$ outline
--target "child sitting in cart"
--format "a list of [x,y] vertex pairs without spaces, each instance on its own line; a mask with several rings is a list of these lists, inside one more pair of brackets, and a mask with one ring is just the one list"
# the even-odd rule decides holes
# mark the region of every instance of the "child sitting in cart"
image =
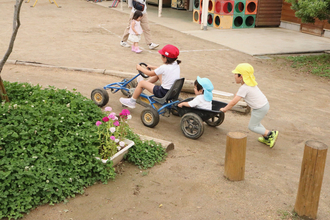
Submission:
[[[143,80],[138,83],[131,98],[120,98],[120,102],[125,106],[131,108],[135,108],[136,104],[136,100],[140,95],[144,88],[151,93],[156,97],[161,98],[165,96],[172,86],[176,80],[180,78],[180,69],[179,64],[182,62],[179,60],[177,60],[179,53],[179,49],[172,45],[165,45],[162,49],[158,51],[161,55],[161,59],[164,64],[158,67],[147,65],[147,69],[137,64],[136,69],[142,72],[146,75],[150,76],[148,80],[146,81]],[[158,79],[161,84],[160,86],[154,84]]]
[[186,102],[182,102],[178,104],[178,107],[182,108],[182,106],[188,107],[192,107],[209,110],[212,110],[212,102],[213,96],[212,92],[214,88],[212,82],[207,78],[201,78],[197,75],[197,80],[195,80],[194,85],[194,91],[196,96],[192,101]]

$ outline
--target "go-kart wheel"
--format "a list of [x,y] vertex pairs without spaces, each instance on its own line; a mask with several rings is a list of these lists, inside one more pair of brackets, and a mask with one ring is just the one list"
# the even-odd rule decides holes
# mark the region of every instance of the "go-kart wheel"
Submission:
[[[144,74],[142,71],[138,71],[140,75],[144,78],[148,78],[149,76]],[[140,66],[145,66],[147,68],[147,64],[143,63],[139,63]],[[151,69],[149,68],[147,69],[149,70]]]
[[[128,89],[136,88],[137,84],[138,83],[134,80],[130,82],[126,85],[127,90]],[[121,89],[122,94],[128,97],[130,97],[132,94],[128,91],[124,90],[126,89]],[[124,80],[128,81],[131,79],[125,78],[125,79],[121,81],[123,82]]]
[[158,111],[151,107],[147,107],[149,108],[144,109],[141,114],[141,119],[144,125],[151,128],[155,127],[159,122],[159,116]]
[[193,113],[186,113],[181,119],[181,129],[184,135],[189,138],[193,139],[197,139],[203,134],[204,130],[204,125],[202,119],[197,114]]
[[104,88],[96,88],[98,89],[94,89],[91,94],[91,98],[94,102],[94,103],[100,107],[101,107],[105,106],[108,102],[109,100],[109,96],[107,92]]
[[213,117],[212,117],[205,121],[207,125],[208,124],[210,126],[214,127],[218,126],[223,123],[225,116],[223,112],[220,112],[220,113]]

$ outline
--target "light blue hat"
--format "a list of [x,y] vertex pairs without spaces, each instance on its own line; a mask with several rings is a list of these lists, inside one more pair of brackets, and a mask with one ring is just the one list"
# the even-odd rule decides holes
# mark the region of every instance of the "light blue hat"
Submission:
[[207,101],[212,101],[213,97],[213,96],[212,92],[214,88],[212,82],[207,78],[200,78],[198,75],[197,78],[197,82],[203,87],[204,91],[204,99]]

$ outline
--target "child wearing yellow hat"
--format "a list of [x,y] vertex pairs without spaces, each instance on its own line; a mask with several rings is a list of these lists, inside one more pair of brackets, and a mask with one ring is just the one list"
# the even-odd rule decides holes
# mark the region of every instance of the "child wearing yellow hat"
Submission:
[[242,98],[245,100],[248,105],[252,108],[251,114],[251,118],[248,127],[251,131],[262,135],[263,136],[258,138],[258,141],[267,145],[271,148],[273,148],[276,142],[279,132],[277,131],[269,131],[261,124],[261,120],[265,117],[269,109],[269,103],[266,97],[257,86],[259,84],[255,81],[254,70],[251,64],[245,63],[241,63],[231,72],[235,74],[235,79],[236,83],[241,85],[238,91],[233,99],[225,107],[220,109],[220,111],[225,112],[229,110]]

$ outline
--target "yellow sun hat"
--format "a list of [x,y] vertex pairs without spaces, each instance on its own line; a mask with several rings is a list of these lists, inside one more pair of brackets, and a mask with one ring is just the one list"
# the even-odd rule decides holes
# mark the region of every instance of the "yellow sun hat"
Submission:
[[240,63],[242,64],[238,64],[236,68],[232,72],[232,73],[237,74],[241,74],[243,78],[245,84],[252,87],[258,85],[258,84],[255,80],[254,72],[254,68],[250,64],[246,63]]

